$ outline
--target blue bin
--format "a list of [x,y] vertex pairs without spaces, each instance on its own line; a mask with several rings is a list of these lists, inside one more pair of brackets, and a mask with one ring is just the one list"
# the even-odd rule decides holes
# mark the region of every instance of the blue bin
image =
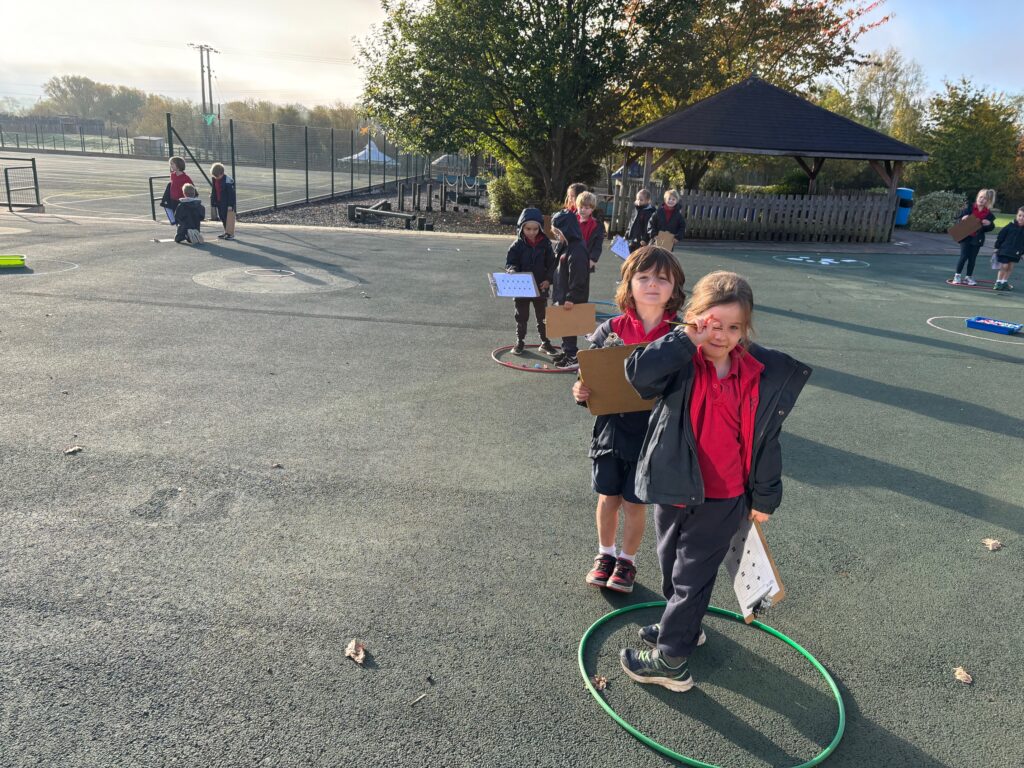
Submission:
[[896,192],[898,205],[896,213],[895,222],[895,226],[906,226],[908,223],[910,211],[914,203],[913,198],[914,190],[907,188],[897,188]]

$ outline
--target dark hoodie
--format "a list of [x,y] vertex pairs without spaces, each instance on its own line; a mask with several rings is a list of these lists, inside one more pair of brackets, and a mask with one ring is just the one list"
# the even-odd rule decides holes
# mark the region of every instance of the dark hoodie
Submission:
[[626,233],[626,238],[631,252],[648,241],[648,226],[651,218],[655,212],[655,207],[649,202],[644,205],[636,205],[635,210],[629,223]]
[[184,197],[180,199],[179,204],[175,211],[175,219],[178,226],[177,235],[183,238],[187,238],[187,230],[192,229],[199,230],[205,217],[205,209],[198,197],[192,198]]
[[552,220],[552,227],[559,230],[567,240],[556,249],[557,261],[553,285],[552,299],[555,304],[574,303],[585,303],[589,297],[590,258],[586,247],[582,240],[582,234],[575,211],[563,210],[555,214]]
[[[517,224],[519,237],[508,249],[506,260],[506,272],[532,272],[539,287],[544,282],[552,283],[554,279],[555,263],[555,255],[551,242],[543,230],[543,214],[538,208],[527,208],[522,211]],[[540,228],[537,242],[531,243],[523,233],[524,224],[531,221],[538,223]],[[547,298],[548,290],[541,290],[541,297]]]

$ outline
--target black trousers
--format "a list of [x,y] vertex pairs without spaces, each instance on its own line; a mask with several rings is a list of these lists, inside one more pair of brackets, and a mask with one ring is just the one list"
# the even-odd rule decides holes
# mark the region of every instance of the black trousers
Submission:
[[655,511],[657,550],[663,578],[663,593],[667,601],[660,623],[658,647],[662,654],[674,657],[689,657],[695,649],[703,618],[707,610],[718,571],[727,553],[731,539],[748,513],[746,498],[741,496],[730,499],[709,499],[697,506],[682,508],[657,505]]
[[514,298],[515,308],[515,318],[517,329],[517,339],[525,339],[527,325],[530,315],[530,306],[533,305],[539,335],[542,342],[548,341],[545,322],[546,314],[547,298],[543,296],[536,298]]
[[[973,276],[976,258],[981,248],[981,244],[972,244],[971,239],[960,243],[960,255],[956,269],[956,274],[965,274],[968,276]],[[963,271],[966,264],[966,272]]]

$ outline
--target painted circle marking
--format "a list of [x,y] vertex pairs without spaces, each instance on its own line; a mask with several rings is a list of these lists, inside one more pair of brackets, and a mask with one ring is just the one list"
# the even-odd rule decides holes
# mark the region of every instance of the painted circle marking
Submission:
[[[0,279],[7,277],[35,277],[71,271],[79,268],[79,264],[72,262],[62,260],[45,258],[32,258],[26,260],[26,265],[24,269],[32,271],[0,269]],[[45,264],[64,265],[60,267],[54,268],[38,267]]]
[[244,270],[246,274],[256,277],[263,277],[278,278],[294,276],[297,274],[293,271],[282,269],[257,269]]
[[336,273],[325,269],[308,267],[297,267],[293,270],[289,269],[271,269],[236,267],[194,274],[191,278],[194,282],[205,287],[234,292],[256,294],[283,294],[316,293],[343,290],[357,286],[358,282],[342,277]]
[[813,255],[805,255],[787,256],[779,254],[772,257],[778,263],[806,266],[827,267],[845,269],[862,269],[870,267],[869,263],[861,260],[848,258],[836,258]]
[[970,316],[935,316],[926,321],[927,325],[941,331],[970,338],[978,339],[992,342],[1024,346],[1024,341],[1017,341],[1006,339],[991,338],[991,334],[974,334],[961,331],[944,328],[932,321],[947,319],[966,320]]

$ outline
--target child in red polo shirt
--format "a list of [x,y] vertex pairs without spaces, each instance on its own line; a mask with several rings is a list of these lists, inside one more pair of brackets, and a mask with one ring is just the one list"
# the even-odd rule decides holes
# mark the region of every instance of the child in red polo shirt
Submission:
[[626,376],[643,398],[657,398],[636,472],[636,495],[654,504],[658,551],[667,603],[659,623],[641,628],[640,637],[652,649],[620,651],[621,666],[632,679],[678,691],[688,691],[693,685],[687,659],[706,638],[701,625],[719,569],[732,537],[745,517],[764,523],[780,504],[782,496],[780,430],[810,373],[810,369],[787,355],[749,342],[754,297],[748,281],[734,273],[721,271],[708,274],[697,283],[684,313],[687,323],[630,356],[626,363]]
[[[625,593],[633,591],[636,572],[635,561],[645,527],[646,505],[634,489],[635,469],[648,423],[649,411],[597,416],[589,455],[593,461],[592,478],[594,491],[599,495],[596,513],[599,551],[585,581],[591,585]],[[623,314],[604,322],[589,338],[594,347],[604,347],[611,334],[617,335],[623,344],[644,344],[660,338],[671,330],[671,324],[684,301],[684,273],[670,252],[655,246],[645,246],[635,250],[621,266],[621,279],[615,296],[616,302]],[[590,389],[580,380],[573,385],[573,396],[583,406],[590,396]],[[620,506],[624,514],[622,549],[617,552],[615,546]]]

